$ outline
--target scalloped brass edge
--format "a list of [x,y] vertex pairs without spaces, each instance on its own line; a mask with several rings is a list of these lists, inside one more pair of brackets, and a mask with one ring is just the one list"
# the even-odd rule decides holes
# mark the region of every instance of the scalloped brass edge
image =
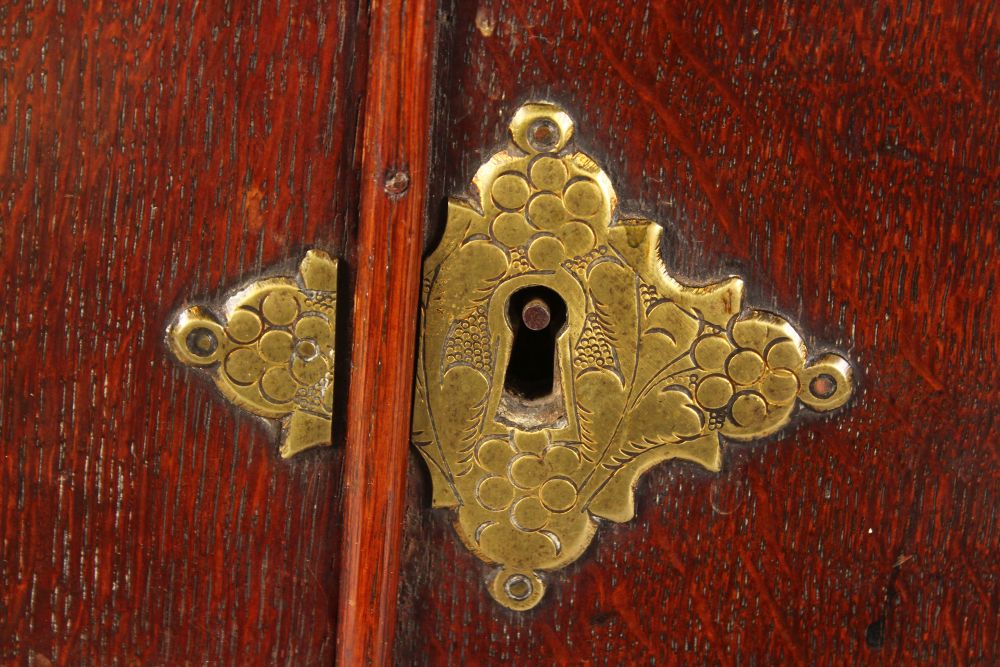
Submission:
[[[634,516],[634,488],[639,476],[656,464],[677,457],[719,472],[723,460],[719,437],[748,442],[784,428],[798,409],[833,410],[850,399],[854,383],[849,361],[831,352],[813,360],[793,326],[777,315],[743,306],[743,281],[735,276],[699,288],[682,285],[669,274],[658,253],[662,227],[648,220],[620,215],[612,182],[593,159],[573,147],[573,119],[557,105],[543,102],[523,104],[510,123],[511,144],[491,157],[477,170],[467,199],[450,199],[445,233],[424,266],[412,441],[431,471],[434,507],[453,508],[457,533],[473,554],[498,568],[487,589],[500,604],[517,611],[535,607],[545,594],[544,574],[579,559],[596,532],[599,518],[623,522]],[[565,307],[565,324],[554,336],[553,388],[542,409],[504,384],[517,324],[508,317],[509,301],[524,289],[549,290]]]
[[179,362],[208,374],[226,399],[247,412],[280,424],[280,456],[287,458],[314,446],[331,445],[333,408],[338,262],[323,250],[307,251],[295,276],[265,276],[237,290],[225,299],[219,310],[197,305],[186,308],[171,321],[166,331],[167,343]]

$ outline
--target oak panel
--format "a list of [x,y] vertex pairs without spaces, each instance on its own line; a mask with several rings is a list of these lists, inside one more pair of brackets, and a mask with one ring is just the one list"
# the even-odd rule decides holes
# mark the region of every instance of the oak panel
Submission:
[[998,61],[995,7],[990,3],[881,2],[795,3],[779,2],[525,0],[516,2],[459,2],[447,19],[452,38],[439,101],[444,116],[437,151],[442,192],[462,193],[480,163],[505,142],[506,123],[521,101],[541,98],[559,102],[575,117],[580,147],[598,157],[616,185],[623,211],[646,215],[666,224],[666,266],[687,282],[737,273],[747,279],[747,304],[781,313],[800,328],[811,350],[836,349],[846,353],[857,369],[859,390],[851,404],[830,416],[803,420],[763,443],[726,445],[724,470],[717,476],[680,462],[661,465],[639,483],[637,518],[628,524],[603,524],[590,550],[579,562],[550,578],[545,601],[529,613],[512,613],[493,603],[484,588],[490,571],[459,544],[448,512],[429,510],[429,484],[422,466],[413,462],[407,516],[396,654],[405,663],[674,664],[842,664],[846,662],[993,664],[998,658],[998,393],[995,370],[1000,327],[997,305]]
[[[333,660],[340,449],[309,452],[289,462],[279,460],[275,435],[257,420],[227,407],[207,381],[173,363],[162,337],[171,315],[189,300],[204,300],[279,263],[293,268],[307,246],[349,257],[356,227],[355,131],[361,87],[353,48],[359,9],[354,2],[8,2],[0,5],[0,195],[3,310],[0,314],[0,537],[0,662],[47,664],[315,664]],[[343,414],[346,392],[338,386],[338,411]]]

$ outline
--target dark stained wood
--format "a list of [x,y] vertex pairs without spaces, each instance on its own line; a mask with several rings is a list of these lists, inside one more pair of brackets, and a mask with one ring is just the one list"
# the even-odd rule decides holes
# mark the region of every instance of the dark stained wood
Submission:
[[447,116],[440,124],[437,168],[449,193],[463,192],[479,164],[505,141],[506,122],[521,101],[534,98],[554,99],[572,110],[580,142],[611,174],[625,211],[649,215],[669,228],[665,259],[672,272],[695,280],[737,272],[747,278],[749,303],[786,314],[800,326],[813,350],[831,347],[847,352],[859,371],[860,392],[850,406],[828,418],[805,419],[765,443],[725,446],[725,470],[715,475],[682,463],[665,464],[645,476],[638,491],[638,517],[627,525],[604,523],[585,558],[553,578],[539,608],[519,615],[493,604],[485,589],[489,569],[466,551],[452,530],[450,512],[429,510],[429,484],[422,464],[411,461],[396,651],[399,664],[997,664],[1000,660],[1000,481],[997,476],[1000,404],[996,371],[1000,326],[997,297],[1000,178],[1000,34],[995,3],[909,1],[809,3],[681,1],[525,0],[514,2],[458,2],[449,25],[454,37],[439,94]]
[[[0,4],[0,432],[0,662],[18,664],[313,664],[383,660],[392,637],[397,560],[402,562],[395,657],[402,664],[562,663],[994,664],[1000,661],[998,542],[1000,391],[996,380],[1000,91],[995,3],[909,1],[816,3],[576,0],[460,1],[442,20],[444,61],[436,91],[441,123],[430,133],[431,13],[428,2],[377,2],[374,21],[354,1],[146,2],[9,2]],[[799,324],[812,348],[835,347],[850,354],[861,374],[858,399],[831,418],[806,420],[763,444],[727,446],[725,470],[717,476],[676,462],[645,476],[634,522],[603,525],[587,556],[552,579],[544,604],[523,616],[496,607],[483,588],[488,570],[459,544],[448,512],[430,510],[426,471],[411,458],[406,485],[401,464],[409,417],[419,229],[426,203],[465,189],[479,163],[503,142],[507,120],[520,101],[553,98],[573,111],[581,142],[613,176],[624,210],[653,216],[668,226],[667,266],[693,280],[737,272],[747,279],[750,303],[783,313]],[[172,312],[280,263],[291,267],[307,246],[344,256],[345,291],[356,285],[357,329],[344,311],[336,445],[348,441],[347,507],[340,501],[340,447],[281,462],[271,433],[258,421],[228,408],[209,385],[170,361],[161,333]]]
[[[3,2],[0,11],[0,320],[0,664],[328,664],[334,659],[340,447],[310,452],[288,462],[279,459],[275,436],[257,420],[229,408],[207,382],[173,363],[162,337],[175,309],[260,273],[274,263],[295,262],[307,246],[350,257],[356,218],[355,136],[365,66],[354,61],[359,9],[353,1],[155,2]],[[346,406],[346,383],[337,391],[340,415]]]
[[432,104],[432,72],[436,18],[434,0],[376,0],[370,7],[369,56],[361,170],[360,211],[357,251],[351,379],[343,480],[345,502],[337,648],[338,665],[386,664],[392,650],[405,488],[424,220],[426,216]]

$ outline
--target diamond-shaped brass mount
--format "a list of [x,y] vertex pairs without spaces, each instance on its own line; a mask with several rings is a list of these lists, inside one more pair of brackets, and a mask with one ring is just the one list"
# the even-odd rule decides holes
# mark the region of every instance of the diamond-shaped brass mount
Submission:
[[207,371],[223,395],[234,404],[256,415],[281,422],[281,456],[287,458],[313,446],[331,444],[335,332],[337,297],[337,262],[324,252],[312,249],[300,263],[298,276],[272,276],[250,283],[225,300],[220,318],[204,307],[194,306],[180,313],[168,328],[167,338],[172,351],[183,364]]

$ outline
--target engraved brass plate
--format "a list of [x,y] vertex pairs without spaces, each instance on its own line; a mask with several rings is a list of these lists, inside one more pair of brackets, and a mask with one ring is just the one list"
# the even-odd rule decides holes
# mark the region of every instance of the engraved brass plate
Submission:
[[[743,282],[735,277],[702,287],[683,286],[666,272],[659,255],[660,225],[619,213],[610,179],[592,159],[572,146],[573,122],[557,105],[538,103],[521,106],[510,125],[513,145],[495,155],[477,171],[468,200],[451,199],[443,238],[425,264],[422,297],[423,326],[419,351],[412,440],[431,470],[434,506],[457,508],[456,530],[469,549],[486,562],[499,566],[489,591],[504,606],[521,611],[535,606],[545,593],[542,573],[570,564],[581,555],[595,534],[599,518],[622,522],[633,518],[633,488],[639,476],[657,463],[674,458],[693,461],[715,472],[721,468],[720,437],[743,441],[769,435],[787,424],[799,405],[821,412],[843,406],[853,391],[849,362],[834,353],[811,358],[795,328],[775,314],[743,308]],[[550,337],[531,338],[549,319]]]
[[167,337],[171,349],[183,364],[207,370],[224,396],[234,404],[256,415],[281,422],[281,456],[286,458],[313,446],[331,444],[331,438],[337,282],[337,262],[320,250],[308,251],[300,265],[298,277],[267,277],[245,287],[225,300],[223,318],[217,318],[205,308],[196,305],[182,312],[169,327]]

